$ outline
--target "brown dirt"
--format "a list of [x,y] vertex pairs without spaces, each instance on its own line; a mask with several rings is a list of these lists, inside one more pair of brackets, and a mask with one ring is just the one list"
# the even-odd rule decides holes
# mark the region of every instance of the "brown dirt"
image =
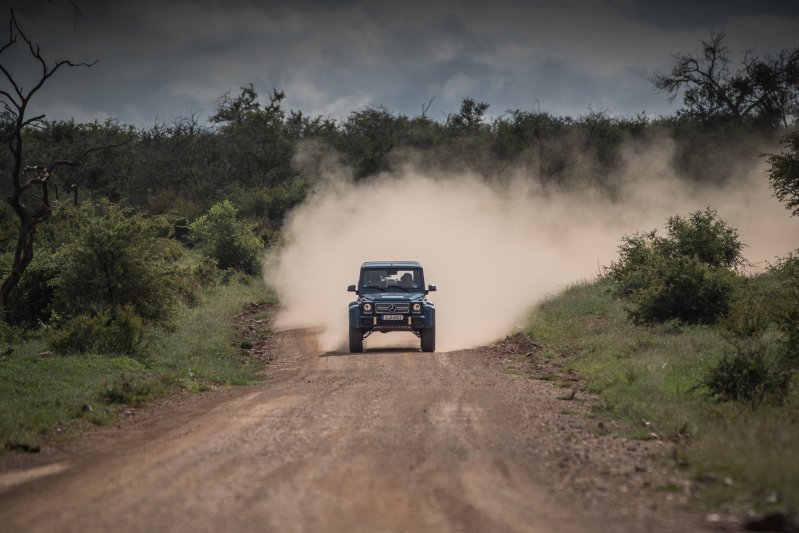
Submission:
[[2,531],[519,531],[540,532],[601,531],[704,531],[702,515],[680,510],[681,496],[657,489],[678,483],[652,459],[669,451],[669,442],[630,440],[611,435],[613,428],[588,416],[591,400],[567,371],[541,355],[541,348],[524,336],[514,336],[492,347],[429,355],[410,348],[369,350],[362,354],[318,353],[311,331],[284,331],[252,348],[257,357],[268,362],[266,382],[259,386],[175,397],[148,409],[124,410],[120,421],[64,444],[46,446],[40,455],[8,454],[0,463],[0,522]]

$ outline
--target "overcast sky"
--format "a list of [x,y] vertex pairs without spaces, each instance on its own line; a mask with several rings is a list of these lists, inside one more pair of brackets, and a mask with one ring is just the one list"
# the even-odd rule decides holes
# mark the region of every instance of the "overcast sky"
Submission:
[[[49,119],[103,120],[110,117],[142,127],[194,113],[204,119],[213,112],[219,95],[251,83],[264,98],[274,88],[286,91],[286,107],[340,119],[366,105],[383,105],[391,111],[418,116],[424,103],[434,99],[427,115],[439,119],[456,110],[467,95],[490,104],[493,117],[513,108],[576,116],[593,109],[629,116],[644,112],[651,116],[673,113],[678,103],[669,105],[667,96],[654,90],[649,79],[655,71],[669,69],[673,52],[699,52],[699,41],[713,30],[725,31],[733,52],[753,49],[761,55],[799,45],[799,0],[667,0],[531,1],[513,0],[442,2],[412,0],[383,2],[349,0],[255,1],[176,0],[172,1],[3,0],[5,17],[12,6],[27,35],[41,44],[45,58],[98,61],[92,68],[60,71],[32,103],[32,113],[46,113]],[[24,79],[25,56],[18,51],[0,56],[0,62]]]

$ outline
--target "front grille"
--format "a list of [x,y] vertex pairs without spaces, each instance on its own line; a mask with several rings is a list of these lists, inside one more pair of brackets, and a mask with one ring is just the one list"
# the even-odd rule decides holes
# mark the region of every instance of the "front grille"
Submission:
[[393,303],[385,302],[375,303],[375,309],[377,313],[384,314],[406,314],[409,312],[410,304],[407,302],[399,302]]

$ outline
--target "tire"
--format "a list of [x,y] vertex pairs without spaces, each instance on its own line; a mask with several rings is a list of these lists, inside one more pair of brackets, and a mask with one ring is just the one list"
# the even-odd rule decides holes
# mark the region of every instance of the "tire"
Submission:
[[350,327],[349,332],[349,349],[350,353],[359,353],[363,352],[363,334],[360,328],[354,328]]
[[424,352],[435,352],[435,327],[430,328],[421,330],[421,350]]

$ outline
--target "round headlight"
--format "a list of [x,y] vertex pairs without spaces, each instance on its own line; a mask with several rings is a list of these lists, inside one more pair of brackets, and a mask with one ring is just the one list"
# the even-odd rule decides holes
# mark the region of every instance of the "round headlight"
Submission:
[[371,312],[372,309],[372,305],[369,303],[367,303],[363,305],[363,310],[366,312]]
[[414,303],[412,309],[414,310],[412,311],[419,312],[421,309],[421,304],[417,303]]

